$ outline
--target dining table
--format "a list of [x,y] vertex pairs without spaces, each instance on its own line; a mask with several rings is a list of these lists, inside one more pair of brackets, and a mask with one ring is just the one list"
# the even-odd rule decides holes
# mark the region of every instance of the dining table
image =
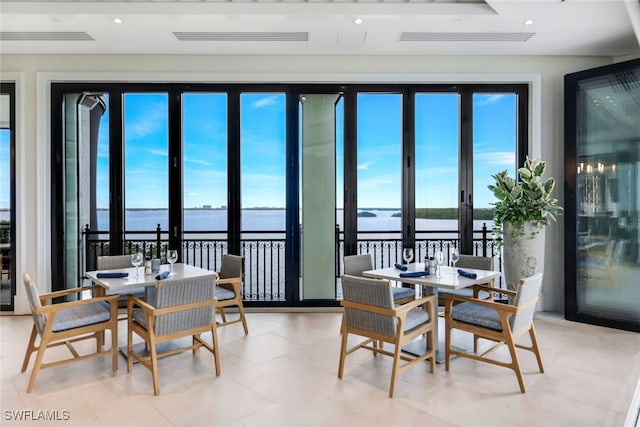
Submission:
[[[440,274],[426,274],[419,277],[401,277],[402,273],[427,272],[425,263],[412,263],[404,266],[407,270],[402,270],[396,267],[391,267],[364,271],[362,276],[373,278],[382,279],[399,282],[415,287],[420,287],[422,294],[427,295],[432,294],[436,295],[435,301],[438,301],[437,294],[439,289],[458,290],[480,284],[488,284],[492,286],[495,279],[499,277],[502,273],[498,271],[481,270],[468,268],[460,269],[448,266],[439,266]],[[427,341],[424,337],[411,342],[403,347],[403,351],[415,355],[420,355],[427,351]],[[445,357],[444,344],[438,341],[438,315],[434,320],[434,341],[436,345],[436,363],[443,363]],[[463,271],[466,275],[459,274],[459,270]]]
[[[89,271],[85,273],[85,276],[93,281],[95,285],[98,285],[98,290],[102,290],[101,295],[108,291],[116,293],[129,289],[145,287],[148,295],[148,289],[157,284],[161,280],[174,279],[179,279],[209,275],[217,275],[216,272],[187,264],[181,263],[175,263],[173,266],[173,271],[169,276],[168,274],[171,269],[169,264],[160,265],[159,271],[151,274],[145,274],[144,267],[134,267],[115,269]],[[158,345],[158,353],[169,351],[178,347],[169,340]],[[122,346],[118,349],[126,357],[128,356],[126,346]],[[145,346],[145,343],[139,343],[134,346]],[[142,349],[136,351],[140,353],[145,353]],[[160,280],[157,276],[163,277]],[[97,296],[101,296],[99,291]]]

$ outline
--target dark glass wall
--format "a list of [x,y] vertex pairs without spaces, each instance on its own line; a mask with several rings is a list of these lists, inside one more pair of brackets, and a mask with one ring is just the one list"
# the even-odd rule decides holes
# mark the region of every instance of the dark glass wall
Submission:
[[566,315],[567,319],[636,331],[640,331],[640,286],[637,279],[640,269],[639,241],[640,209],[640,60],[634,60],[565,76],[565,109],[566,210],[565,214],[566,280]]

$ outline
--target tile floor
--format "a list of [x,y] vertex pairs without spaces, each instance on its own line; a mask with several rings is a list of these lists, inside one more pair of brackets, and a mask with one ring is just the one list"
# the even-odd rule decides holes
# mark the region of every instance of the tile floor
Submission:
[[[394,400],[388,398],[391,359],[384,357],[373,358],[367,351],[357,352],[347,359],[344,380],[337,379],[340,313],[248,313],[250,334],[245,337],[239,324],[219,329],[222,374],[216,378],[211,355],[203,350],[194,358],[190,352],[162,359],[160,363],[160,396],[153,395],[150,371],[135,365],[132,373],[127,373],[125,358],[120,357],[118,373],[112,373],[108,357],[42,370],[32,394],[25,393],[29,373],[19,373],[32,322],[31,316],[0,316],[1,426],[34,425],[119,426],[231,426],[287,427],[308,426],[539,426],[550,427],[623,426],[640,374],[640,334],[565,321],[557,314],[539,313],[536,323],[546,373],[538,374],[534,356],[524,352],[520,358],[528,390],[525,395],[519,392],[515,375],[509,370],[464,359],[454,359],[449,373],[440,364],[433,375],[426,364],[413,367],[400,375]],[[12,412],[24,409],[34,411],[47,410],[69,415],[68,421],[20,422],[11,419]],[[462,334],[455,337],[458,345],[471,345],[470,337]],[[119,335],[121,343],[126,341],[125,323],[121,321]]]

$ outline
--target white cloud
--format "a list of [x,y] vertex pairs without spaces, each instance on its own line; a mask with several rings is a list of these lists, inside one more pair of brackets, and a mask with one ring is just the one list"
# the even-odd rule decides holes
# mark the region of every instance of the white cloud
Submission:
[[373,163],[373,161],[369,161],[358,165],[357,168],[359,170],[367,170]]
[[251,107],[252,109],[256,109],[266,107],[280,103],[276,101],[282,97],[282,95],[280,94],[276,94],[278,95],[275,95],[259,99],[253,103],[252,103]]
[[152,155],[161,156],[168,156],[167,150],[151,149],[147,151]]
[[514,96],[510,94],[487,94],[485,95],[476,95],[474,98],[474,106],[482,106],[495,103],[499,101],[503,98],[509,96]]
[[184,159],[184,163],[191,163],[200,165],[205,166],[211,166],[211,163],[205,160],[199,159],[190,158],[185,156]]
[[167,106],[163,103],[156,103],[156,104],[149,102],[145,114],[135,114],[135,121],[127,121],[125,124],[125,135],[127,140],[141,139],[156,132],[167,124]]
[[475,153],[475,160],[485,165],[490,165],[507,166],[512,167],[515,163],[515,152],[506,151],[504,152],[495,151],[491,152]]

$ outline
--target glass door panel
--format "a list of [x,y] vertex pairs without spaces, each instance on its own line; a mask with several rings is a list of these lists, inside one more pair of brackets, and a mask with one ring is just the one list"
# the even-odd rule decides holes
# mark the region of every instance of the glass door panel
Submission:
[[577,84],[576,137],[576,182],[577,258],[576,293],[577,311],[579,315],[602,319],[608,319],[628,325],[634,324],[636,329],[640,326],[640,288],[637,284],[637,278],[640,273],[639,241],[640,210],[640,126],[637,121],[640,116],[640,67],[636,67],[634,72],[614,73],[582,80]]
[[[486,248],[481,241],[483,226],[490,237],[493,224],[493,203],[495,198],[487,186],[494,183],[491,176],[506,169],[510,177],[517,176],[516,172],[518,167],[516,158],[518,123],[518,96],[514,93],[473,93],[473,100],[473,201],[473,233],[474,239],[473,254],[483,256]],[[494,258],[496,270],[500,269],[499,256]],[[488,250],[487,256],[494,255]]]
[[285,226],[286,182],[285,139],[286,134],[285,93],[242,93],[240,97],[241,181],[241,236],[242,254],[245,258],[245,279],[244,300],[281,301],[286,300],[285,287]]
[[133,241],[135,245],[143,246],[146,257],[157,254],[155,246],[156,230],[158,226],[164,233],[163,239],[167,239],[168,225],[168,95],[164,93],[126,93],[123,98],[124,169],[125,230],[127,243]]
[[184,249],[189,252],[189,260],[197,265],[209,266],[218,270],[222,256],[226,251],[228,213],[227,200],[227,175],[228,171],[227,146],[227,93],[185,93],[182,98],[183,108],[183,210]]
[[14,131],[15,119],[14,115],[15,91],[15,85],[3,83],[0,87],[0,310],[13,310],[16,280],[15,275],[15,231],[14,227],[15,215],[15,195],[14,191],[15,157]]
[[401,260],[400,252],[402,239],[401,235],[402,179],[402,146],[403,124],[402,95],[383,93],[358,93],[357,99],[357,207],[358,253],[371,253],[375,267],[388,266]]
[[460,110],[460,95],[456,93],[420,93],[415,96],[415,192],[416,219],[415,223],[416,237],[416,259],[423,262],[425,257],[434,257],[434,251],[447,248],[451,245],[455,245],[459,237],[459,213],[458,204],[459,182]]

